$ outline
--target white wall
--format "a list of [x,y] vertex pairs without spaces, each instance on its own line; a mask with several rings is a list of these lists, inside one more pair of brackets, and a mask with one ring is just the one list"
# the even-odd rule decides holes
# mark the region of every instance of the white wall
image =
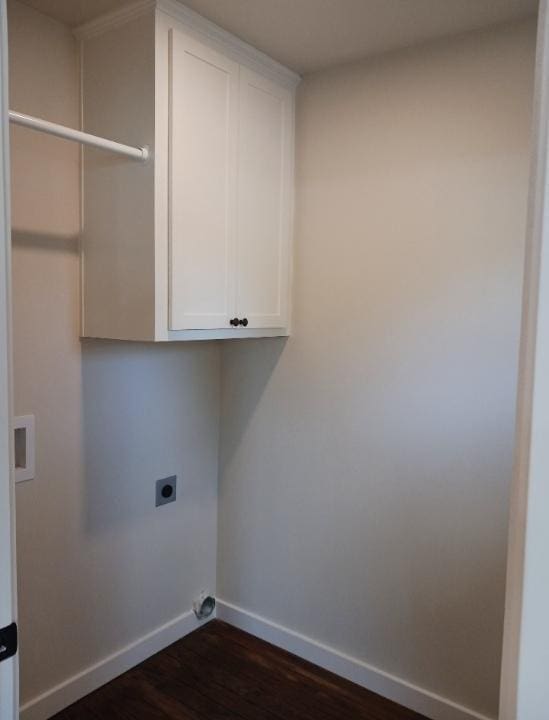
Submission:
[[484,714],[496,715],[503,615],[508,498],[511,474],[535,33],[533,22],[481,32],[310,76],[302,83],[298,105],[295,293],[293,334],[291,338],[224,344],[220,484],[218,592],[222,598]]
[[[159,346],[78,341],[78,312],[79,152],[76,145],[18,128],[12,128],[15,412],[36,414],[37,435],[36,480],[17,486],[18,559],[20,603],[22,703],[30,699],[191,608],[192,601],[201,588],[215,590],[217,459],[220,366],[218,349],[212,345]],[[77,48],[67,28],[14,1],[10,5],[11,108],[66,124],[78,126]],[[179,501],[157,510],[154,506],[154,480],[177,473]]]

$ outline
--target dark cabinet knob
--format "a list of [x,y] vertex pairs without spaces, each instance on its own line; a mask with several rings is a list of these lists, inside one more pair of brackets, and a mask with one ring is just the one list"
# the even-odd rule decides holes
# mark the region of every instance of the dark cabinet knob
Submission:
[[246,327],[248,326],[248,319],[246,318],[242,318],[244,319],[240,319],[239,322],[240,325]]
[[234,318],[230,320],[230,325],[234,327],[237,327],[239,324],[239,320],[238,318]]

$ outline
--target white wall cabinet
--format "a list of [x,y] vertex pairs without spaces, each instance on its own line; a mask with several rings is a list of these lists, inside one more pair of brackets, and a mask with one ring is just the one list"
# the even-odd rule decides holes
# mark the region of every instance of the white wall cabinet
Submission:
[[299,78],[292,72],[172,0],[134,5],[80,28],[82,61],[83,123],[85,131],[151,147],[151,159],[144,164],[105,155],[94,149],[84,150],[82,259],[83,336],[135,340],[215,339],[285,335],[289,332],[291,274],[295,89]]

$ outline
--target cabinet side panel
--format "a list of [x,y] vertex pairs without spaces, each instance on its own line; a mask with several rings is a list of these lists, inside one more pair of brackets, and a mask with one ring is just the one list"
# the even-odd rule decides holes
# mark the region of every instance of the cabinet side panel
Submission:
[[154,273],[154,114],[155,56],[154,17],[152,13],[82,41],[83,128],[88,132],[132,145],[150,147],[152,158],[145,163],[90,148],[84,149],[83,192],[84,203],[82,247],[83,253],[83,336],[123,339],[152,339],[154,335],[155,284]]

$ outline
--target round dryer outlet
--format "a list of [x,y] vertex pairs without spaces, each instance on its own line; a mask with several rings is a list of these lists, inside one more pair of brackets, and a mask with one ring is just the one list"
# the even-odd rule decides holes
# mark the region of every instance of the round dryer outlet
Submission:
[[202,592],[193,604],[193,609],[196,616],[199,620],[203,620],[211,616],[215,609],[216,602],[214,597],[204,592]]

